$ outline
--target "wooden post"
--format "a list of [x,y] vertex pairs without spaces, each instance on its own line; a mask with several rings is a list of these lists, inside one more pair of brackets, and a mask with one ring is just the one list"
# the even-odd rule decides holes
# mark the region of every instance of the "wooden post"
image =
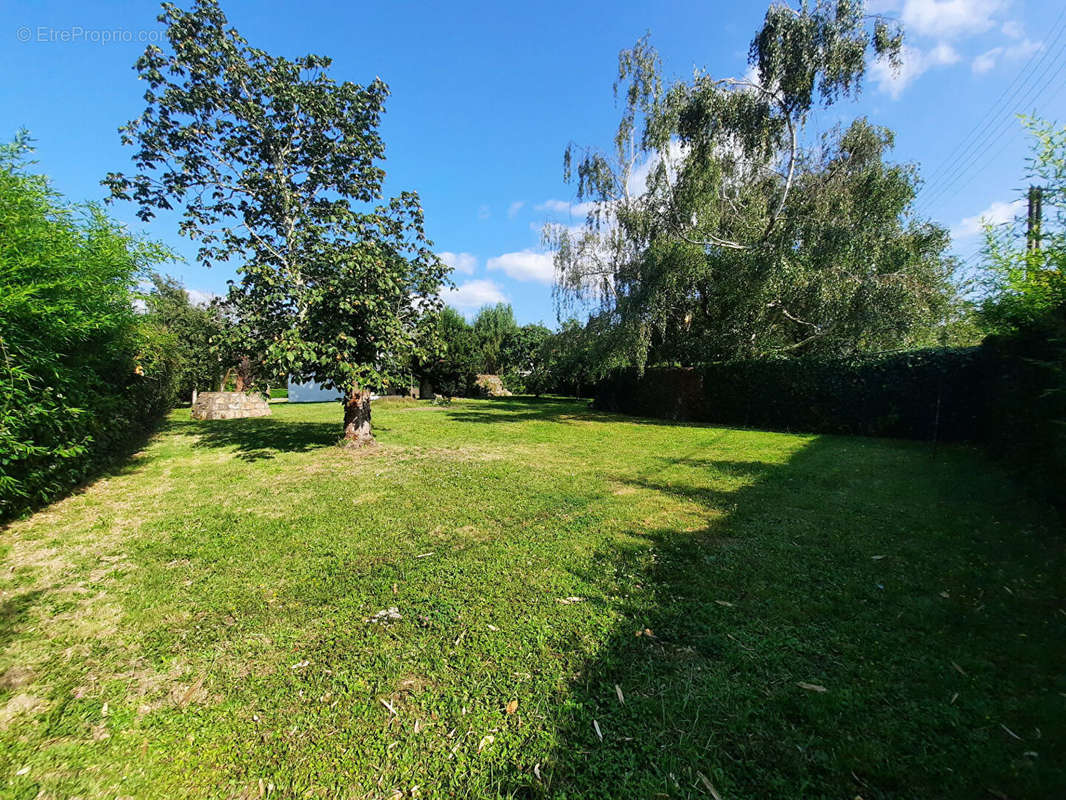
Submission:
[[1027,245],[1027,250],[1031,252],[1040,250],[1040,246],[1042,215],[1042,188],[1037,186],[1030,186],[1028,193]]

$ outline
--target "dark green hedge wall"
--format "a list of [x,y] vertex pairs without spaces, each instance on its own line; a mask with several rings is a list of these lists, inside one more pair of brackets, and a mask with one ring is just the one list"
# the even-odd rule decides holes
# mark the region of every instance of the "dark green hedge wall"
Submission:
[[979,347],[923,350],[846,359],[824,357],[726,362],[693,368],[651,368],[640,377],[634,369],[616,371],[599,384],[595,404],[602,409],[670,419],[710,422],[767,429],[946,440],[975,440],[978,436],[986,389],[986,355]]
[[595,405],[600,409],[644,416],[786,431],[895,437],[924,440],[978,442],[1056,504],[1066,504],[1066,313],[1058,313],[1037,328],[968,348],[942,348],[847,358],[801,358],[720,363],[691,368],[650,368],[640,376],[634,368],[615,371],[598,384]]

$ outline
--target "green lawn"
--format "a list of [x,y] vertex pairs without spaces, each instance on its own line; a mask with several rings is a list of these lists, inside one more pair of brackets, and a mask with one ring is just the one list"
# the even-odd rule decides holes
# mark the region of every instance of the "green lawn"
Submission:
[[[843,798],[1046,798],[1066,796],[1066,625],[1063,540],[1056,518],[971,449],[871,439],[780,434],[646,421],[591,413],[582,402],[517,399],[376,407],[377,448],[359,452],[337,448],[340,406],[275,404],[268,419],[198,423],[176,410],[162,433],[121,470],[0,533],[0,775],[3,797],[81,798],[276,797],[600,797]],[[403,617],[387,623],[366,621],[391,606]]]

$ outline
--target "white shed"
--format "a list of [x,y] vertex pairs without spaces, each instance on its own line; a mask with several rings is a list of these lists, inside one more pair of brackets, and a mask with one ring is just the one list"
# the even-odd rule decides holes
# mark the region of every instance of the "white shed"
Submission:
[[341,393],[336,389],[327,389],[317,382],[311,381],[298,383],[290,379],[288,383],[288,403],[335,402],[340,399]]

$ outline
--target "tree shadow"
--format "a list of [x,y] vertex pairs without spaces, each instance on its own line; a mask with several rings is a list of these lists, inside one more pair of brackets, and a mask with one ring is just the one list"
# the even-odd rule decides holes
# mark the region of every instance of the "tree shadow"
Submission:
[[732,476],[759,479],[766,477],[767,473],[773,467],[763,462],[757,461],[745,461],[684,457],[659,457],[660,461],[666,465],[711,470]]
[[46,498],[23,502],[9,508],[0,505],[0,533],[15,520],[26,517],[52,504],[69,497],[83,494],[99,480],[124,475],[135,467],[138,461],[138,455],[157,433],[166,427],[166,423],[160,419],[151,419],[130,428],[126,433],[126,438],[116,438],[94,455],[92,463],[88,465],[85,474],[62,490],[52,493]]
[[190,434],[198,439],[194,446],[198,448],[217,448],[233,450],[240,459],[247,461],[256,461],[274,458],[278,453],[298,453],[336,444],[341,434],[339,423],[302,422],[261,417],[244,419],[170,422],[168,429]]
[[27,621],[31,610],[44,594],[43,590],[34,590],[14,595],[0,601],[0,649],[4,649],[17,634],[19,627]]
[[580,418],[609,420],[609,415],[599,415],[589,409],[587,402],[575,399],[565,399],[541,397],[515,396],[492,398],[473,404],[449,407],[446,412],[448,418],[453,421],[467,423],[494,424],[508,424],[535,421],[546,421],[559,422]]
[[[1066,621],[1051,620],[1048,595],[1061,597],[1064,561],[1061,547],[1049,547],[1043,512],[1027,515],[1012,490],[996,485],[995,475],[946,469],[910,448],[887,445],[863,453],[845,438],[813,439],[782,465],[699,459],[671,459],[667,476],[630,478],[633,486],[699,504],[709,512],[707,528],[635,530],[597,552],[591,567],[576,576],[599,589],[620,620],[596,655],[578,667],[574,681],[551,703],[553,754],[537,765],[515,762],[501,793],[518,797],[729,797],[733,798],[1054,796],[1066,783],[1066,722],[1047,703],[1066,655]],[[979,497],[998,497],[1004,515],[1017,514],[1015,527],[991,521],[962,541],[949,521]],[[733,492],[708,487],[709,470],[751,481]],[[1024,598],[987,585],[991,576],[1028,587]],[[900,513],[885,513],[903,495]],[[1003,734],[1000,721],[1025,742]],[[1040,749],[1039,762],[1023,753]]]
[[448,408],[447,412],[448,418],[458,422],[488,424],[504,424],[540,421],[561,423],[584,422],[620,422],[658,427],[671,427],[728,428],[733,427],[704,423],[690,423],[619,414],[615,412],[601,411],[592,408],[592,399],[576,398],[520,396],[491,398],[474,404]]

